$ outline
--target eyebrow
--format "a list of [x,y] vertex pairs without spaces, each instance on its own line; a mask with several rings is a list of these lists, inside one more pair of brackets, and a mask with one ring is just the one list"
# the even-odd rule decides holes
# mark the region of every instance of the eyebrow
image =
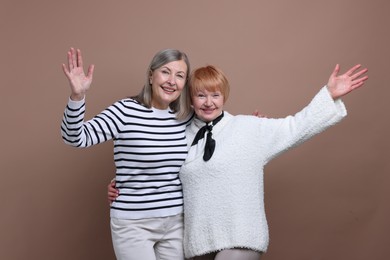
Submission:
[[[164,66],[161,67],[161,69],[165,69],[163,68],[170,70],[168,71],[172,71],[170,68],[164,65]],[[184,71],[179,71],[176,73],[181,73],[186,74],[186,72]]]

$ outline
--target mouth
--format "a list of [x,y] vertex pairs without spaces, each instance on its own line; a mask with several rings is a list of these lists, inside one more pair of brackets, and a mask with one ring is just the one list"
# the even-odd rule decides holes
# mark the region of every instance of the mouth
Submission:
[[177,90],[169,87],[165,87],[163,86],[161,87],[164,92],[169,93],[173,93]]
[[204,113],[208,114],[213,113],[215,109],[207,108],[203,108],[205,109],[202,109]]

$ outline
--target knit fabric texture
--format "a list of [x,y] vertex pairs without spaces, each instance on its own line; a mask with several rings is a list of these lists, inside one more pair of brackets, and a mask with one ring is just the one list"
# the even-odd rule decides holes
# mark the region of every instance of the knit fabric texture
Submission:
[[[216,148],[212,158],[206,163],[203,159],[204,140],[195,146],[189,147],[189,152],[186,160],[180,171],[180,178],[182,182],[184,195],[185,230],[184,241],[185,256],[189,258],[230,248],[245,248],[265,252],[269,243],[269,234],[264,205],[264,194],[263,171],[265,165],[272,159],[283,152],[301,143],[340,121],[347,113],[344,105],[341,100],[334,101],[325,86],[305,108],[293,116],[279,119],[263,118],[242,115],[234,116],[225,111],[225,117],[213,128],[213,137],[216,142]],[[203,123],[196,118],[187,129],[186,134],[190,146],[195,135]]]

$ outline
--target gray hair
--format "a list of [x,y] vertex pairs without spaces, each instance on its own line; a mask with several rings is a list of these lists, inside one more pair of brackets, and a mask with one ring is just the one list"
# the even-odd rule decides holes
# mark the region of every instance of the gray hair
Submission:
[[191,107],[189,90],[188,85],[188,79],[190,72],[190,65],[188,57],[185,53],[175,49],[166,49],[162,50],[155,54],[148,68],[146,75],[146,80],[144,85],[140,93],[132,98],[149,108],[151,108],[152,104],[152,87],[150,83],[150,75],[157,69],[168,63],[175,61],[183,60],[187,64],[186,82],[184,87],[178,99],[174,101],[169,105],[171,109],[175,112],[178,119],[183,119],[189,116],[192,111]]

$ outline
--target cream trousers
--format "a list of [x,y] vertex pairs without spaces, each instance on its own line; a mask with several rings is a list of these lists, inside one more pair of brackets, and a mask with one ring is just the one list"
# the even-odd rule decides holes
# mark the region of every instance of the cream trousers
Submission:
[[173,216],[157,218],[140,219],[134,220],[111,218],[111,232],[113,245],[116,256],[118,260],[184,260],[183,241],[183,214]]

